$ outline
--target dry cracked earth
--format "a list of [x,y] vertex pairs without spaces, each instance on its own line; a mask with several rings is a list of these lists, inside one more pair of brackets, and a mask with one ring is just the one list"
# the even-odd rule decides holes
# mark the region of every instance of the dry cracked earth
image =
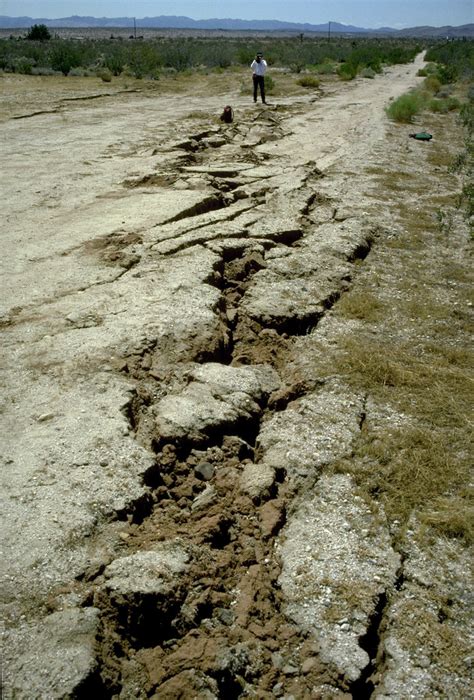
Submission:
[[[471,696],[467,556],[463,546],[440,540],[428,555],[416,544],[416,522],[401,540],[380,504],[362,497],[351,474],[332,471],[331,464],[351,456],[355,442],[368,420],[389,424],[401,419],[349,385],[338,371],[322,377],[317,365],[352,327],[334,316],[337,305],[371,267],[385,265],[385,289],[404,266],[393,251],[388,265],[385,246],[403,225],[394,214],[400,198],[416,209],[416,197],[401,191],[380,193],[379,172],[407,170],[413,177],[427,178],[429,144],[408,143],[407,128],[388,123],[383,107],[417,82],[422,56],[413,65],[393,67],[375,79],[328,85],[319,95],[279,99],[266,108],[233,94],[234,124],[218,123],[222,97],[126,93],[75,101],[50,93],[50,104],[14,100],[3,120],[3,348],[3,538],[4,698],[227,699],[234,698],[422,698]],[[17,77],[1,76],[6,93]],[[460,248],[467,236],[460,225]]]

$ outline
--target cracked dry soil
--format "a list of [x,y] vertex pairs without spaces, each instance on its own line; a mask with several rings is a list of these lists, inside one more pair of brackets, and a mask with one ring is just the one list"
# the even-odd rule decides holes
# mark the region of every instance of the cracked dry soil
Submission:
[[[367,421],[399,421],[389,408],[376,406],[370,392],[354,389],[341,372],[322,373],[319,365],[354,328],[334,314],[339,302],[372,270],[382,269],[383,254],[403,223],[394,219],[405,192],[380,192],[378,172],[405,168],[414,178],[431,178],[441,192],[456,189],[429,162],[421,144],[407,144],[406,129],[388,124],[382,109],[388,101],[416,83],[422,56],[412,65],[392,68],[372,81],[327,85],[318,98],[283,99],[266,109],[251,109],[235,94],[235,124],[223,126],[215,120],[217,98],[192,97],[185,103],[174,96],[135,93],[68,104],[59,112],[14,114],[1,125],[7,139],[5,295],[2,319],[5,348],[3,415],[5,419],[4,474],[6,496],[4,614],[6,621],[4,691],[6,698],[220,698],[453,697],[469,697],[466,551],[454,544],[421,554],[410,530],[404,543],[376,499],[368,503],[351,475],[331,469],[338,460],[350,458]],[[404,623],[408,603],[425,618],[448,590],[456,592],[455,613],[436,619],[437,645]],[[459,219],[456,234],[460,250],[466,246],[466,231]],[[403,267],[393,251],[393,280]],[[457,636],[456,661],[452,662],[453,629]],[[30,142],[41,144],[32,156]]]

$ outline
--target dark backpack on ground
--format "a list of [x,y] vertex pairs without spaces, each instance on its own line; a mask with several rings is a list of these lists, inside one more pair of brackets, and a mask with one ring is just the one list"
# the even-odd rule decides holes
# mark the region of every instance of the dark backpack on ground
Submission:
[[226,123],[232,123],[233,121],[233,111],[231,106],[228,105],[224,107],[224,110],[220,117],[221,121],[225,122]]

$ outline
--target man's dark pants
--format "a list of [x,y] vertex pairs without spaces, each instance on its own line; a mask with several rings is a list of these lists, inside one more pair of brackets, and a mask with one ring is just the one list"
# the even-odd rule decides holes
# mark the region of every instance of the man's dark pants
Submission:
[[258,88],[260,88],[260,91],[262,102],[265,103],[265,87],[264,76],[257,75],[253,75],[253,85],[254,91],[253,96],[255,103],[257,100],[257,96]]

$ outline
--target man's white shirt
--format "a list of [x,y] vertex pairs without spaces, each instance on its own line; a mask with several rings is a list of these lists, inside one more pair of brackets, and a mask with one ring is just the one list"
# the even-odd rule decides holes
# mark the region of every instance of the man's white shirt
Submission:
[[261,59],[260,63],[255,60],[251,63],[251,68],[255,74],[260,76],[264,76],[267,68],[267,62],[263,59]]

